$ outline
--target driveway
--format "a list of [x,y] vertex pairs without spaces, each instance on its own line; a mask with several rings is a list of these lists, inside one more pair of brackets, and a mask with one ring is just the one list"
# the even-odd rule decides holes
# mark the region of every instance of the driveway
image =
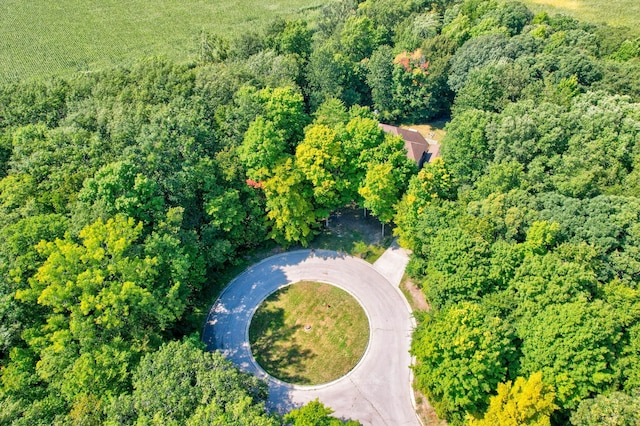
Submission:
[[[203,338],[209,350],[217,349],[243,370],[267,379],[270,393],[267,405],[272,410],[284,412],[318,398],[322,402],[332,408],[336,417],[356,419],[365,425],[420,425],[414,410],[410,380],[410,340],[414,324],[409,307],[399,289],[370,264],[360,259],[330,251],[316,251],[304,250],[273,256],[249,268],[229,284],[212,307],[203,331]],[[359,301],[368,316],[370,325],[370,341],[364,356],[355,368],[345,376],[331,383],[312,387],[286,384],[266,374],[256,363],[251,354],[248,339],[248,327],[253,314],[264,299],[279,288],[303,280],[309,280],[330,283],[347,291]]]
[[407,265],[409,261],[409,257],[410,251],[399,246],[395,240],[391,245],[373,265],[373,267],[391,283],[397,287],[400,285]]

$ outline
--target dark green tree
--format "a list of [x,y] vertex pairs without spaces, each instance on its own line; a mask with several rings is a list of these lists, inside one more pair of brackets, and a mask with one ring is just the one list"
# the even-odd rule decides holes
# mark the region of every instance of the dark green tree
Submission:
[[145,356],[135,370],[132,381],[133,391],[129,394],[123,394],[113,399],[105,411],[107,415],[105,424],[144,424],[153,423],[194,425],[209,424],[227,424],[269,426],[278,424],[277,420],[266,413],[264,406],[267,391],[265,383],[252,376],[240,372],[217,352],[212,353],[204,352],[201,343],[194,339],[186,339],[182,342],[170,342],[163,345],[156,351]]
[[461,184],[470,184],[483,174],[492,158],[486,134],[486,129],[491,117],[489,113],[478,110],[469,110],[457,115],[446,126],[447,133],[442,143],[441,152],[448,169]]
[[611,389],[615,384],[617,378],[614,366],[616,355],[616,347],[620,339],[620,326],[612,309],[605,303],[599,300],[590,303],[584,300],[567,303],[548,305],[533,316],[517,324],[519,338],[522,340],[521,374],[529,374],[540,370],[548,382],[556,388],[559,405],[565,409],[575,409],[583,398]]

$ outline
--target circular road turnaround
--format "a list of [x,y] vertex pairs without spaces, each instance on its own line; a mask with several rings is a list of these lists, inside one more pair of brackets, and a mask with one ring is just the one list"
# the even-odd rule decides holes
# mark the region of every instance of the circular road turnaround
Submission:
[[[304,250],[276,255],[255,264],[233,280],[223,291],[211,309],[203,330],[203,338],[208,350],[218,350],[242,370],[266,379],[269,385],[268,408],[283,413],[317,398],[335,411],[333,416],[355,419],[366,425],[420,425],[414,409],[410,370],[411,358],[409,352],[412,331],[415,326],[408,303],[398,288],[393,285],[370,264],[360,259],[332,251]],[[316,386],[301,386],[285,383],[270,376],[257,364],[251,353],[248,336],[249,325],[254,312],[267,297],[281,287],[304,280],[324,282],[346,290],[361,304],[369,319],[370,331],[369,344],[360,362],[346,375],[332,382]]]

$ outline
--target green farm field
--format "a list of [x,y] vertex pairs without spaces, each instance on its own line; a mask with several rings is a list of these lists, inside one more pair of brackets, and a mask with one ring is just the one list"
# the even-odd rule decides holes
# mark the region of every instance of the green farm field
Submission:
[[531,8],[534,12],[545,11],[550,14],[563,13],[588,22],[595,23],[605,23],[612,26],[624,26],[633,29],[640,37],[640,30],[637,28],[640,23],[640,2],[637,0],[521,0]]
[[244,0],[240,1],[222,0],[104,0],[98,1],[76,0],[2,0],[0,6],[0,82],[70,74],[75,72],[93,70],[129,63],[142,56],[160,55],[179,61],[188,61],[194,57],[197,49],[198,37],[202,30],[219,35],[229,35],[251,28],[259,28],[277,16],[306,15],[328,1],[324,0]]

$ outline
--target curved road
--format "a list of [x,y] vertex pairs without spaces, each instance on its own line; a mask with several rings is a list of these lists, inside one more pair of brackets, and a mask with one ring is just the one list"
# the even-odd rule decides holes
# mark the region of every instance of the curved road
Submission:
[[[304,250],[273,256],[249,268],[227,286],[211,309],[202,335],[209,350],[219,350],[243,370],[267,379],[269,384],[268,408],[283,412],[318,398],[334,410],[334,416],[356,419],[366,425],[419,425],[412,402],[412,392],[410,386],[410,357],[409,352],[411,333],[414,325],[409,306],[398,288],[393,285],[371,265],[363,260],[329,251],[314,251]],[[347,375],[331,383],[313,387],[289,385],[269,376],[256,363],[251,354],[248,339],[248,327],[253,314],[262,301],[278,288],[303,280],[321,281],[335,285],[349,292],[360,302],[368,316],[371,330],[368,348],[358,365]]]

